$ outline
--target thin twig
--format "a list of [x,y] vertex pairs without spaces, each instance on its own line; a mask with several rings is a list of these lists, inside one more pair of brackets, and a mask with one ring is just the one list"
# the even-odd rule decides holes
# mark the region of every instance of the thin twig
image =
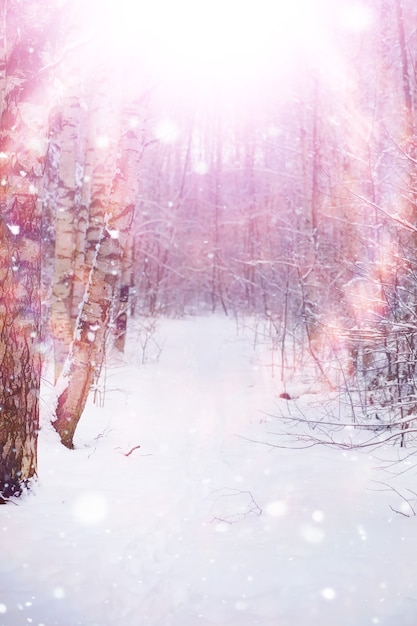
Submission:
[[133,451],[134,451],[142,447],[139,445],[137,445],[135,446],[128,451],[130,452],[124,453],[122,454],[127,457],[131,455]]

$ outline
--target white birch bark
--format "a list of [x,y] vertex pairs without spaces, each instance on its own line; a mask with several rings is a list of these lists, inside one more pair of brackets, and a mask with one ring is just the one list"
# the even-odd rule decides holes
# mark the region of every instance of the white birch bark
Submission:
[[63,102],[61,118],[59,175],[57,190],[57,210],[55,223],[56,233],[55,262],[52,295],[52,326],[54,347],[55,381],[58,378],[68,353],[73,331],[71,316],[71,302],[74,268],[75,240],[75,224],[77,217],[76,203],[77,185],[76,177],[77,161],[79,155],[80,129],[80,105],[79,98],[75,95],[66,97]]
[[[85,406],[90,388],[102,365],[116,287],[119,283],[121,257],[131,228],[137,191],[139,171],[139,163],[143,147],[139,128],[135,125],[132,110],[128,109],[124,111],[123,127],[124,131],[121,138],[119,158],[111,186],[111,194],[104,217],[105,221],[95,248],[95,254],[83,303],[78,319],[69,357],[57,387],[56,419],[53,424],[65,446],[72,449],[75,430]],[[108,183],[104,178],[104,173],[100,171],[100,187],[105,194]],[[97,208],[105,205],[104,198],[97,198]]]

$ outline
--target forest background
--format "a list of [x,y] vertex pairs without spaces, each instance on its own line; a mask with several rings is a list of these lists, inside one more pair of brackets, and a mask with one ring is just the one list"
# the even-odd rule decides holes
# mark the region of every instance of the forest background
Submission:
[[299,3],[293,9],[281,7],[279,19],[271,19],[271,3],[262,2],[257,10],[235,3],[196,7],[184,1],[173,9],[160,3],[147,10],[142,4],[53,0],[4,0],[1,4],[0,77],[0,491],[2,503],[20,493],[36,473],[40,383],[44,359],[54,358],[56,388],[55,428],[65,446],[72,448],[75,429],[112,344],[122,352],[129,317],[180,316],[210,311],[233,315],[249,314],[265,320],[272,344],[279,349],[281,375],[307,354],[324,384],[350,390],[360,402],[352,413],[353,421],[367,419],[395,431],[402,446],[412,437],[416,402],[416,98],[417,8],[411,0]]

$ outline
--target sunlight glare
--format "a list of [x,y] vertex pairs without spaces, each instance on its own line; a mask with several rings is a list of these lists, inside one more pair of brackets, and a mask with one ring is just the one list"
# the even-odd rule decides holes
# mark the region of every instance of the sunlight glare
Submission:
[[176,124],[170,120],[165,119],[158,122],[155,126],[154,134],[156,139],[163,143],[174,143],[177,139],[179,135],[179,130]]
[[162,77],[164,73],[197,78],[199,80],[233,80],[240,79],[269,67],[288,68],[300,52],[309,53],[317,50],[322,42],[326,0],[320,0],[314,4],[309,0],[257,0],[213,0],[209,2],[205,0],[155,0],[151,3],[134,0],[101,0],[97,9],[97,36],[102,38],[103,48],[112,54],[135,54],[141,62],[158,70]]
[[370,7],[358,2],[354,2],[345,5],[342,9],[339,16],[339,22],[342,27],[343,28],[352,32],[360,33],[369,30],[374,21],[374,16]]

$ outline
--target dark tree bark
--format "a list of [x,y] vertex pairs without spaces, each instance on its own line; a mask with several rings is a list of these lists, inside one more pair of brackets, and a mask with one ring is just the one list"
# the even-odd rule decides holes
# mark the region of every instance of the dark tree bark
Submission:
[[41,372],[40,329],[40,309],[41,205],[38,195],[42,177],[46,146],[46,119],[40,91],[43,87],[38,73],[43,61],[42,54],[48,8],[39,2],[32,2],[28,8],[17,2],[3,3],[0,44],[0,269],[0,504],[12,495],[20,495],[36,472],[39,419],[39,396]]

